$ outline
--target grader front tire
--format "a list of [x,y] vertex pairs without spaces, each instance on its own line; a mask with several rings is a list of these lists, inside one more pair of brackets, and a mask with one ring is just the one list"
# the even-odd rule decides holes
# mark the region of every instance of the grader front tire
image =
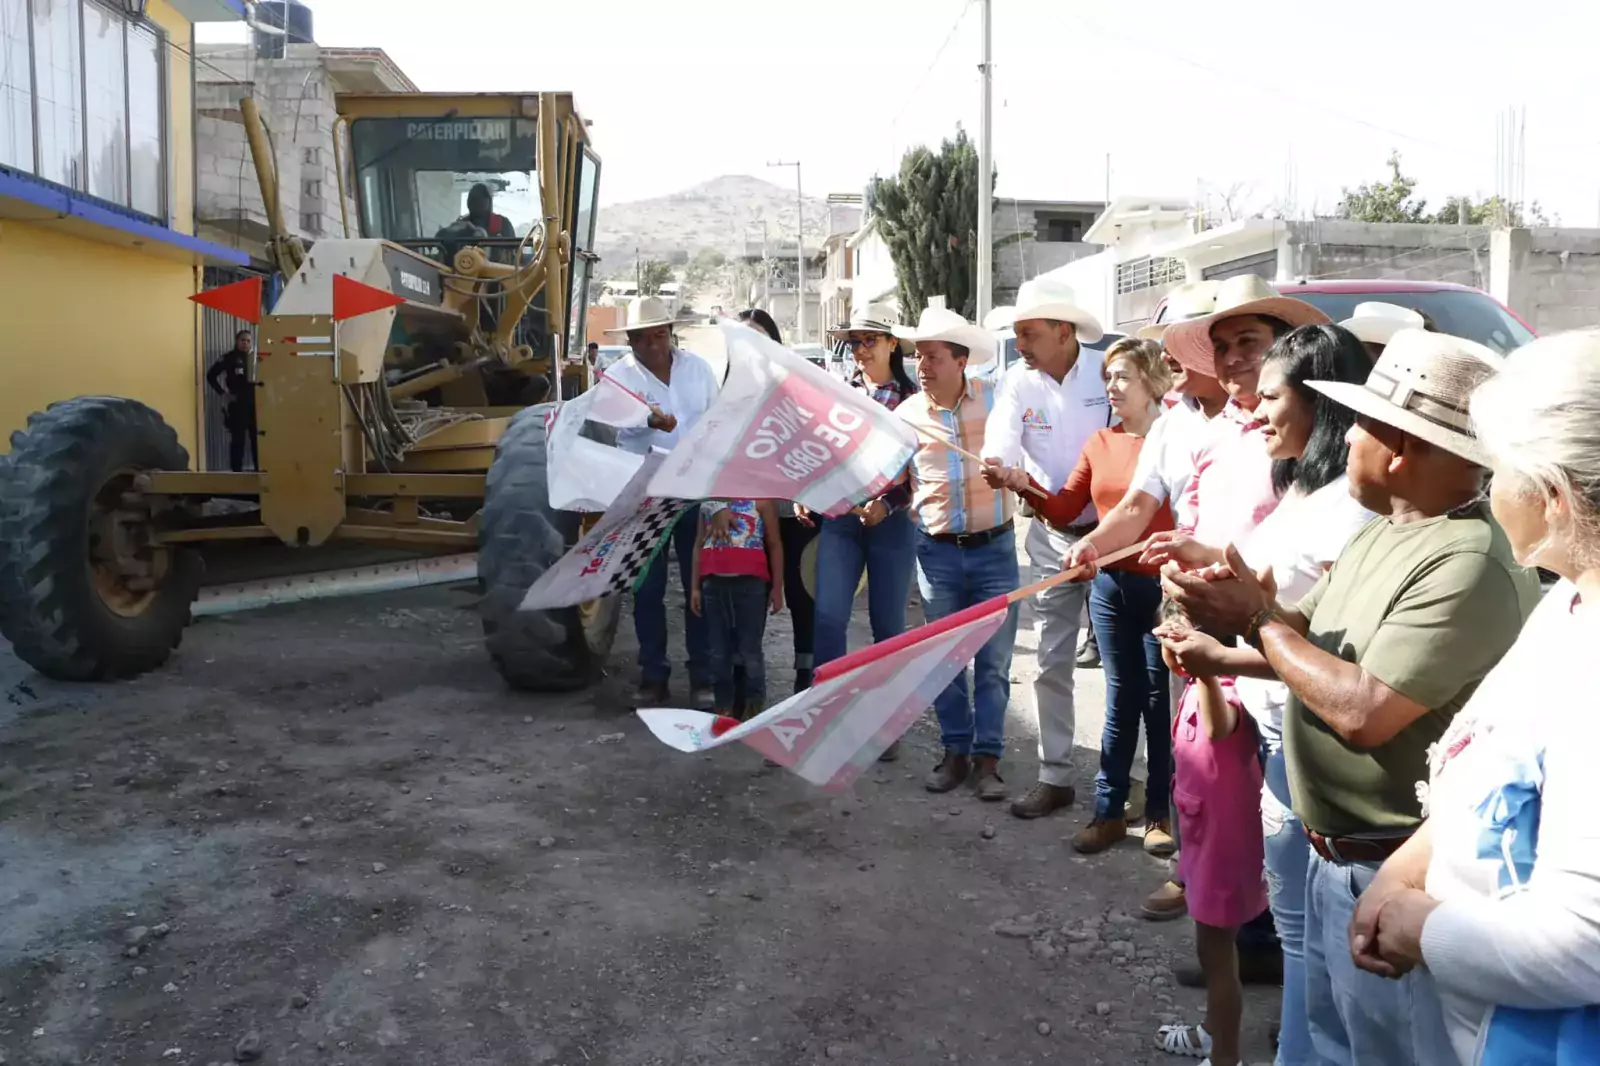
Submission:
[[47,676],[60,680],[99,681],[133,677],[161,666],[181,640],[199,582],[201,563],[192,553],[163,548],[150,542],[150,512],[133,485],[139,471],[187,469],[189,456],[158,412],[134,400],[112,397],[81,397],[55,404],[30,417],[27,427],[12,434],[10,455],[0,465],[0,634],[11,642],[18,657]]
[[619,597],[609,597],[576,607],[547,611],[520,612],[518,608],[530,585],[578,540],[580,515],[555,509],[549,503],[545,418],[553,405],[543,404],[520,411],[503,435],[488,476],[479,536],[479,574],[484,593],[480,608],[487,650],[502,676],[513,689],[562,693],[582,688],[600,679],[614,639],[620,612]]

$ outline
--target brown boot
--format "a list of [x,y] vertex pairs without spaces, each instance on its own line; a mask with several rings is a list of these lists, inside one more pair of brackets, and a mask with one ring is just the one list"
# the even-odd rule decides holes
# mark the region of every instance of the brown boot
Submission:
[[1121,818],[1109,818],[1093,820],[1073,837],[1072,843],[1073,849],[1082,854],[1093,854],[1101,852],[1121,841],[1127,836],[1127,822]]
[[1141,913],[1146,919],[1154,921],[1165,921],[1184,917],[1187,913],[1186,893],[1183,886],[1173,881],[1167,881],[1159,888],[1146,897],[1141,907]]
[[1075,801],[1075,789],[1071,786],[1059,786],[1038,782],[1010,805],[1011,813],[1019,818],[1032,819],[1043,817],[1059,809],[1070,806]]
[[987,802],[999,802],[1006,798],[1008,790],[998,771],[999,757],[987,755],[979,755],[974,760],[973,788],[978,799]]
[[1167,819],[1153,819],[1146,824],[1143,842],[1144,851],[1153,856],[1167,859],[1176,852],[1176,845],[1170,830],[1170,824]]
[[971,761],[969,757],[946,749],[941,761],[928,776],[925,780],[925,787],[929,792],[944,793],[954,790],[967,780],[971,769]]

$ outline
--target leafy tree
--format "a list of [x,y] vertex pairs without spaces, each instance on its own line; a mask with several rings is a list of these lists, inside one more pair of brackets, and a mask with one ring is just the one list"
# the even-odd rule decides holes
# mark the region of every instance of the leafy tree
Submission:
[[1520,204],[1508,202],[1495,195],[1476,202],[1469,197],[1452,197],[1429,221],[1441,224],[1464,224],[1518,227],[1527,225],[1546,226],[1551,224],[1538,201],[1533,202],[1525,211]]
[[689,261],[685,273],[685,283],[688,287],[697,290],[710,283],[714,282],[727,264],[726,255],[714,248],[700,248]]
[[947,306],[970,318],[976,313],[976,243],[978,219],[978,152],[960,128],[953,140],[945,139],[936,153],[923,145],[906,152],[896,176],[874,180],[869,190],[869,209],[890,252],[899,277],[899,298],[906,317],[914,318],[933,295],[944,295]]
[[1426,213],[1426,201],[1412,197],[1417,183],[1401,172],[1399,153],[1392,151],[1387,162],[1390,169],[1390,181],[1361,185],[1356,190],[1344,189],[1336,213],[1337,218],[1376,223],[1421,223],[1433,221]]
[[643,264],[640,271],[639,285],[640,295],[654,295],[659,294],[662,285],[672,280],[672,273],[671,268],[667,263],[656,260],[646,260]]

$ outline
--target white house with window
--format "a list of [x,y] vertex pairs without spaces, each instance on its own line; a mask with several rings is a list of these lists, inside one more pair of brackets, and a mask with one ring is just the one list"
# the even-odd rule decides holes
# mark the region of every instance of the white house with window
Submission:
[[243,265],[244,254],[194,237],[194,23],[245,20],[244,0],[0,0],[0,364],[7,387],[0,391],[0,453],[11,430],[50,402],[89,392],[134,397],[160,410],[193,454],[199,437],[199,354],[197,309],[186,298],[198,291],[204,265]]

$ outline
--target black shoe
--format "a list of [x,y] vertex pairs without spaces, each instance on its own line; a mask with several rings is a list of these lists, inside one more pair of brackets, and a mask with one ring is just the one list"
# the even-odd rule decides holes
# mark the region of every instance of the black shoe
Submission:
[[812,686],[814,679],[813,671],[808,668],[804,669],[797,669],[795,673],[794,692],[798,693],[810,688]]
[[1079,649],[1075,661],[1076,666],[1088,669],[1100,668],[1102,663],[1096,640],[1090,640]]
[[898,760],[900,753],[900,741],[897,739],[890,744],[880,755],[877,761],[884,763],[894,762]]

